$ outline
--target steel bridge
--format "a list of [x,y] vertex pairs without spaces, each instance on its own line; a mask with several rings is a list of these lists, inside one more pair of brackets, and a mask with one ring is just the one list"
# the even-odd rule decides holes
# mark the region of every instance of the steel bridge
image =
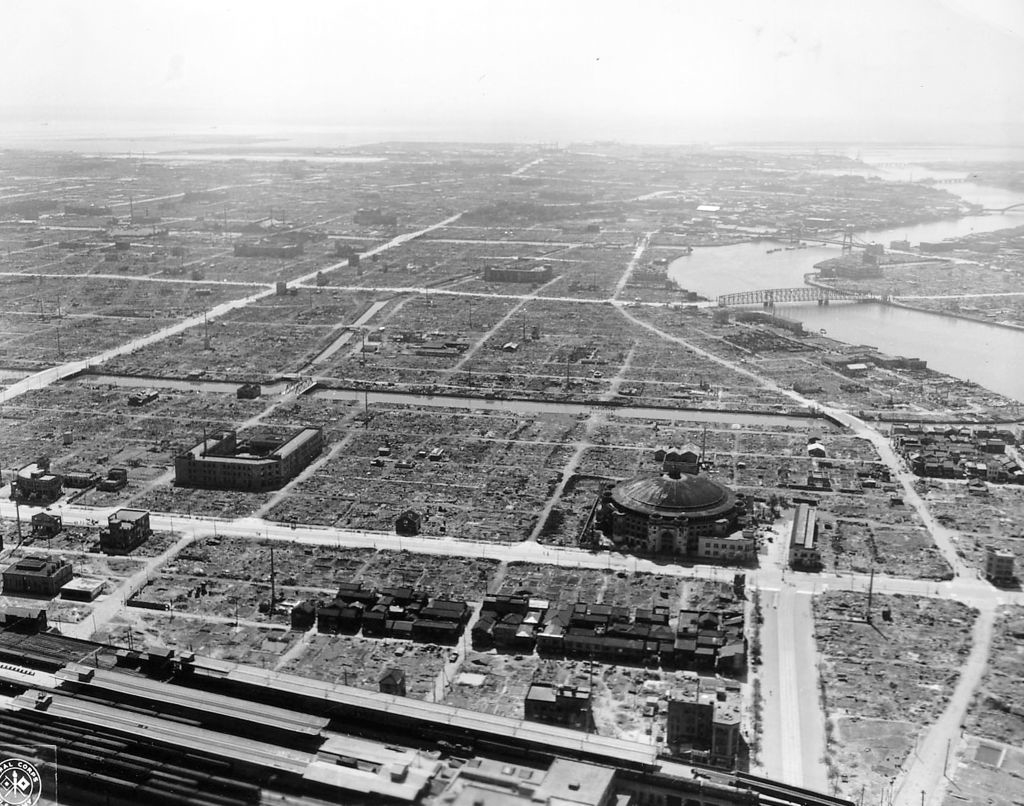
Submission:
[[880,299],[880,297],[863,292],[836,290],[831,288],[810,286],[791,288],[762,289],[721,295],[717,299],[719,306],[761,305],[765,307],[772,307],[775,303],[794,302],[816,302],[824,306],[835,300]]
[[855,248],[864,248],[871,245],[855,236],[852,228],[848,228],[841,233],[824,232],[820,234],[806,231],[800,224],[786,229],[780,230],[768,239],[793,244],[803,241],[842,246],[844,254],[851,252]]

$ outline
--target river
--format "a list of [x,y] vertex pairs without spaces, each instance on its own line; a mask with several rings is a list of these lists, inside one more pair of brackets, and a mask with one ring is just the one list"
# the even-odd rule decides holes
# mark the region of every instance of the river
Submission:
[[[802,321],[809,330],[825,330],[829,336],[854,344],[869,344],[888,353],[923,358],[936,370],[974,383],[1024,402],[1024,373],[1020,356],[1024,356],[1024,331],[878,304],[839,304],[828,306],[789,304],[775,306],[779,314]],[[670,276],[680,285],[708,297],[750,290],[799,286],[816,263],[839,254],[839,247],[819,246],[768,253],[766,244],[745,244],[694,249],[691,255],[677,259],[670,266]],[[887,245],[891,240],[930,241],[1024,225],[1024,209],[1010,212],[967,216],[957,219],[889,229],[857,232],[855,236],[864,241],[876,241]],[[891,179],[962,178],[966,173],[925,168],[910,161],[914,158],[939,163],[943,152],[929,150],[903,152],[892,150],[864,156],[867,162],[906,163],[898,166],[865,170],[860,173]],[[1024,194],[970,182],[939,186],[985,208],[1001,208],[1024,201]]]

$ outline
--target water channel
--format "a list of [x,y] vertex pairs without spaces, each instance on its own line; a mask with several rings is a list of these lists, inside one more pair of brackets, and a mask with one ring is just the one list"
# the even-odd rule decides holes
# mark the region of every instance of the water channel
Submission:
[[[776,305],[776,313],[802,321],[809,330],[825,330],[829,336],[848,343],[870,345],[888,353],[925,358],[930,368],[976,383],[1024,402],[1024,331],[885,305],[849,303],[822,307],[815,304]],[[670,275],[682,286],[711,298],[728,293],[767,288],[799,287],[816,262],[839,255],[839,247],[821,246],[767,253],[770,245],[749,243],[731,246],[695,248],[691,255],[677,259],[670,265]],[[1024,209],[1016,211],[967,216],[957,219],[883,230],[856,232],[859,240],[887,244],[892,240],[931,241],[1024,225]],[[946,188],[973,203],[1000,209],[1024,200],[1024,194],[968,182],[950,185]],[[935,170],[909,164],[896,168],[863,172],[889,179],[964,178],[964,172]]]

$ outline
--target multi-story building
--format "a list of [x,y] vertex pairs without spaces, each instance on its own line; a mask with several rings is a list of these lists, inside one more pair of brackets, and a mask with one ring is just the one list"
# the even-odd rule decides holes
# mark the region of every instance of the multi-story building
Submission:
[[524,704],[525,718],[529,720],[565,726],[587,731],[592,730],[594,726],[591,705],[591,692],[589,688],[541,683],[534,683],[529,687]]
[[39,512],[32,515],[31,520],[31,529],[33,537],[50,538],[60,533],[62,529],[62,517],[58,515],[52,515],[46,512]]
[[797,507],[790,536],[789,549],[789,563],[792,568],[801,569],[819,569],[822,563],[818,541],[818,527],[815,508],[805,503],[800,503]]
[[109,554],[127,554],[140,545],[152,534],[150,523],[150,515],[148,511],[132,509],[119,509],[108,517],[108,526],[100,531],[100,547],[103,552]]
[[301,472],[324,448],[322,428],[305,427],[286,439],[255,438],[239,441],[235,431],[220,432],[204,440],[175,458],[175,482],[176,486],[253,491],[277,490]]
[[532,267],[509,267],[489,266],[485,267],[482,279],[486,282],[517,283],[527,283],[532,284],[549,282],[553,276],[552,266],[546,264]]
[[11,494],[12,498],[23,503],[48,504],[59,498],[63,491],[62,487],[63,481],[61,476],[50,472],[48,459],[40,459],[19,469],[11,484]]
[[61,559],[45,559],[38,557],[26,557],[9,566],[3,573],[3,594],[12,596],[23,595],[54,597],[62,586],[71,580],[73,573],[72,564]]
[[719,693],[701,693],[695,699],[673,698],[668,703],[666,738],[669,746],[679,750],[684,745],[689,745],[694,749],[708,752],[713,763],[731,767],[739,750],[740,734],[740,715],[737,708],[727,704],[724,691]]
[[985,573],[986,579],[997,585],[1012,585],[1015,578],[1015,555],[1008,551],[1001,551],[989,546],[986,550]]

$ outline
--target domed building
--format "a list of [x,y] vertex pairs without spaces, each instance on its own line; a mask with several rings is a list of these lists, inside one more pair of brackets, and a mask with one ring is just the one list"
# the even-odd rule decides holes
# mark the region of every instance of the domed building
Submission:
[[663,462],[662,472],[647,472],[621,482],[606,490],[596,512],[596,522],[617,547],[628,551],[747,563],[755,558],[756,548],[754,537],[743,534],[746,518],[745,498],[720,483],[699,474],[699,453],[688,448],[658,450],[654,457]]

